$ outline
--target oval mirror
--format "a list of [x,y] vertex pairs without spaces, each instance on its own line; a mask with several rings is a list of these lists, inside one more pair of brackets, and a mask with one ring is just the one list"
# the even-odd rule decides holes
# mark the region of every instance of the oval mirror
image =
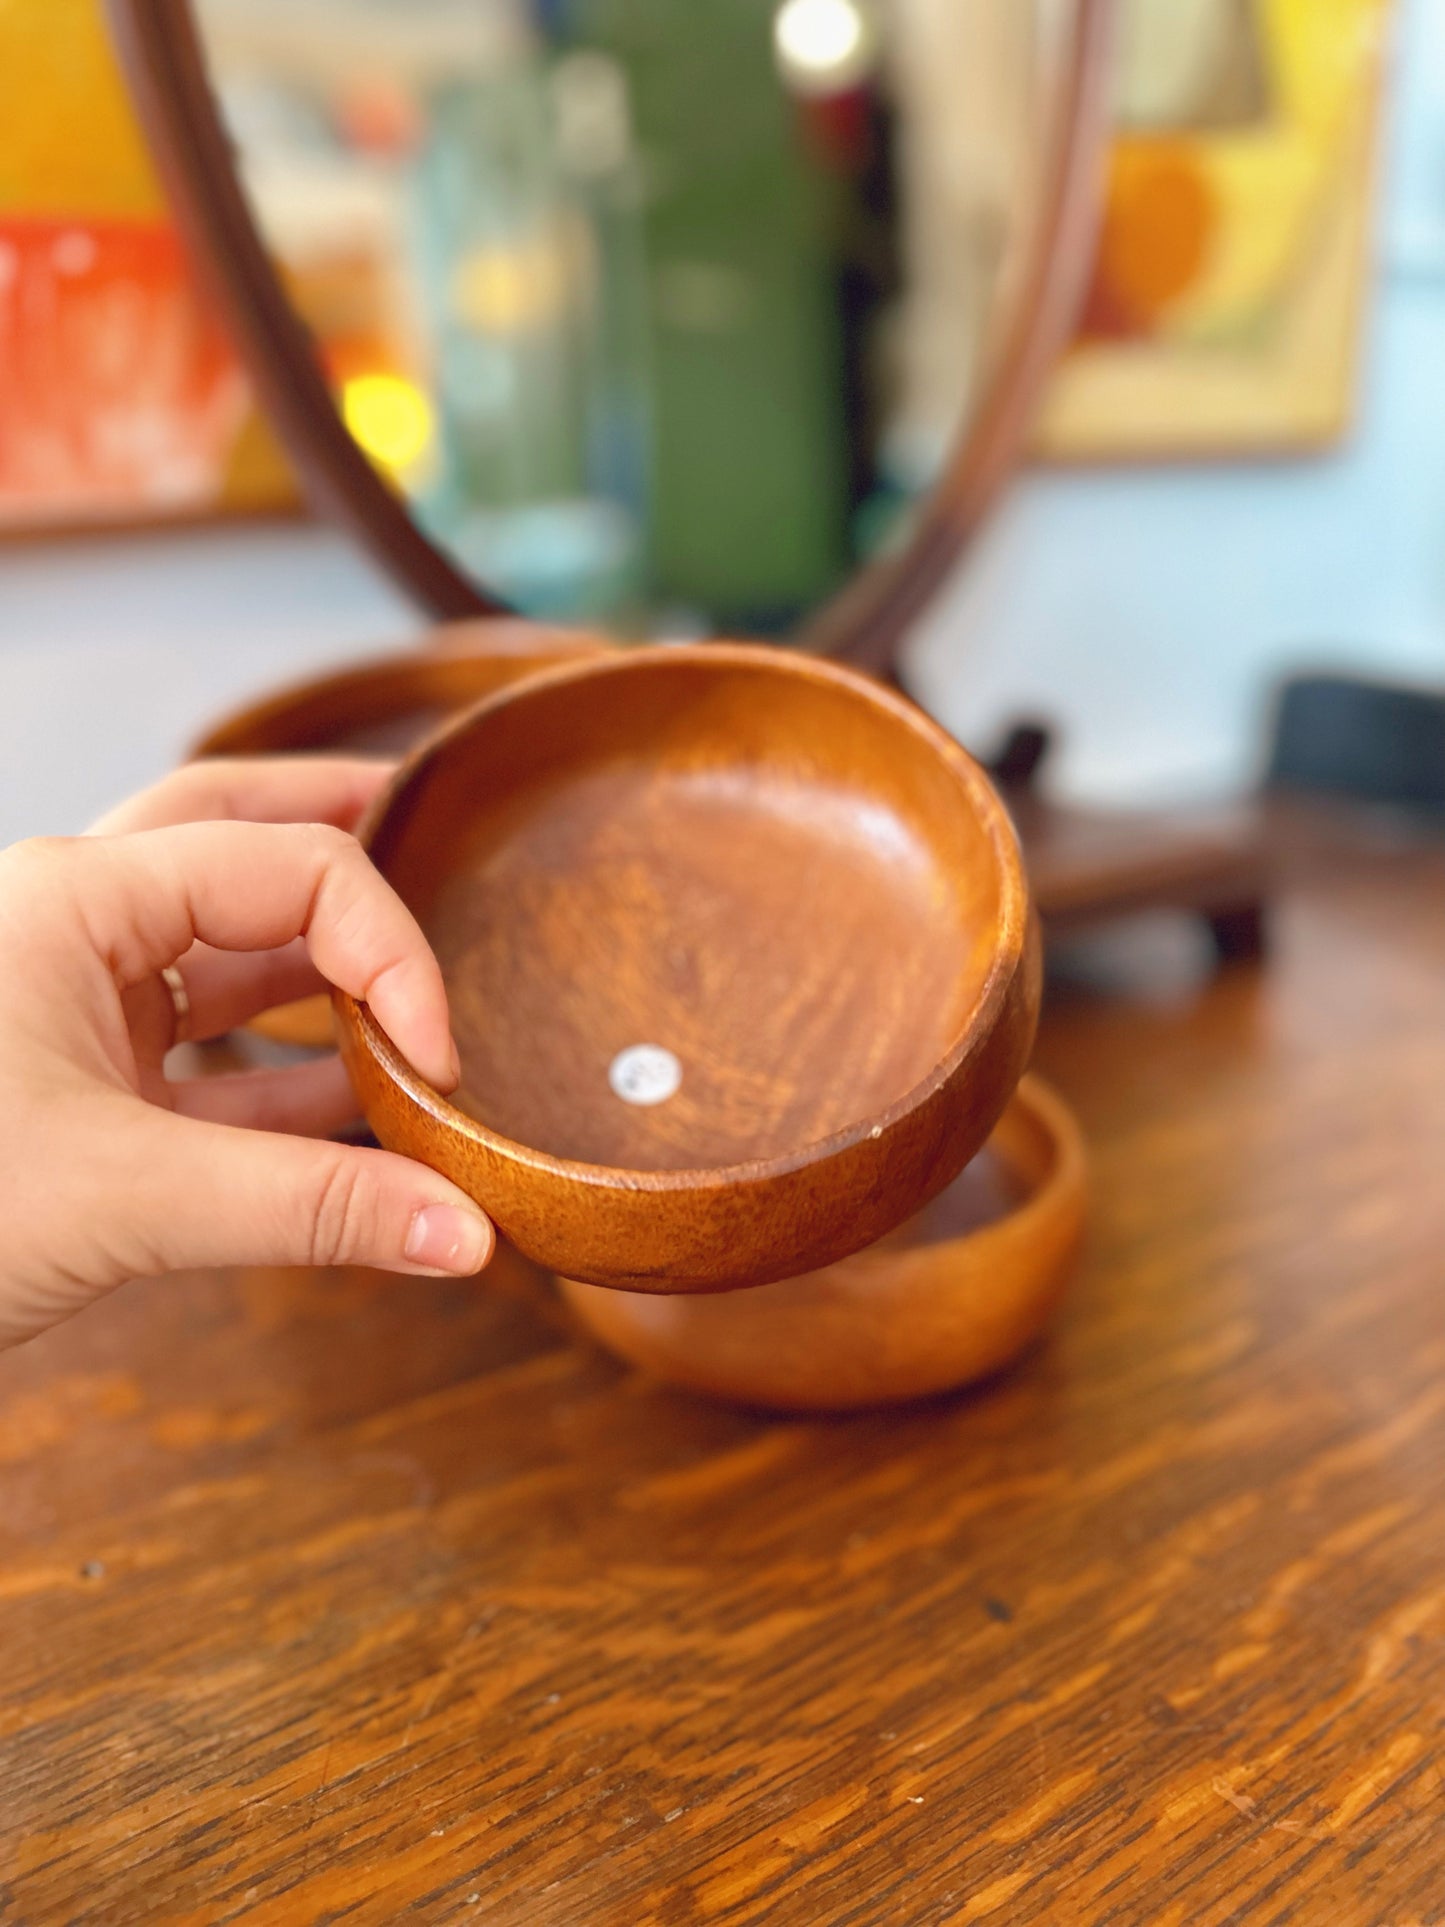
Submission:
[[508,606],[535,618],[637,635],[790,634],[881,667],[1010,472],[1048,369],[1068,336],[1089,268],[1107,87],[1105,0],[357,0],[110,0],[120,48],[179,212],[222,292],[271,416],[317,506],[349,524],[427,609],[446,618]]

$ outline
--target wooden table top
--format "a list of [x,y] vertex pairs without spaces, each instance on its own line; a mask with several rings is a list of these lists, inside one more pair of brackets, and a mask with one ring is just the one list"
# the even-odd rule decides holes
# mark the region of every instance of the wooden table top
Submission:
[[0,1363],[0,1919],[7,1923],[495,1923],[497,1927],[930,1927],[954,1922],[1406,1927],[1445,1916],[1445,847],[1359,835],[1351,852],[1293,863],[1272,966],[1205,981],[1171,936],[1138,940],[1054,989],[1038,1062],[1077,1107],[1093,1145],[1098,1199],[1089,1261],[1051,1340],[991,1390],[902,1412],[829,1423],[782,1421],[711,1406],[645,1383],[570,1341],[528,1293],[347,1274],[217,1274],[139,1287]]

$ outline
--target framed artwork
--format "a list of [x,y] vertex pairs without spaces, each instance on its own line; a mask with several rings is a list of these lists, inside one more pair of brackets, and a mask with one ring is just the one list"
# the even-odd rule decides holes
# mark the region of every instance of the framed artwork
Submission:
[[1370,279],[1376,144],[1392,0],[1124,0],[1117,86],[1118,116],[1093,282],[1078,340],[1060,368],[1035,444],[1043,458],[1084,461],[1290,454],[1326,448],[1344,435],[1352,419],[1359,344]]
[[215,312],[198,287],[164,205],[111,54],[98,0],[7,0],[0,8],[0,420],[0,533],[152,522],[291,507],[296,498],[288,472],[258,417],[248,383]]

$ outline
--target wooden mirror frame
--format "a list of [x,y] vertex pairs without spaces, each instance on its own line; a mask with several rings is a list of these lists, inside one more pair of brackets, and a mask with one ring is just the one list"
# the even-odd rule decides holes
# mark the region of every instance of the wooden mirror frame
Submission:
[[[172,206],[196,261],[216,292],[268,416],[294,466],[308,502],[320,516],[349,530],[395,582],[438,621],[509,612],[505,603],[467,577],[417,526],[406,503],[380,477],[343,424],[305,327],[290,303],[242,188],[209,78],[192,0],[105,0],[120,60]],[[1076,0],[1060,72],[1056,130],[1043,175],[1040,209],[998,331],[1000,346],[983,389],[935,488],[920,507],[911,535],[900,551],[864,568],[801,628],[804,645],[889,676],[903,638],[955,566],[1018,468],[1048,377],[1074,329],[1091,272],[1108,131],[1114,0]]]

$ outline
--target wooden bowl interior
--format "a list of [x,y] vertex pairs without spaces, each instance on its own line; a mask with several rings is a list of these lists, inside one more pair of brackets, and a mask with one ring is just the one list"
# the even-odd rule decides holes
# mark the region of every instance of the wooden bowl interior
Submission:
[[[791,673],[720,651],[657,651],[548,678],[497,700],[439,740],[401,782],[371,843],[375,860],[416,912],[444,968],[464,1074],[456,1104],[504,1138],[560,1158],[634,1171],[697,1170],[789,1155],[889,1111],[931,1076],[961,1041],[995,967],[1006,893],[1006,826],[973,766],[939,756],[937,732],[899,706],[831,676]],[[661,1046],[680,1066],[681,1085],[667,1100],[643,1106],[616,1096],[608,1073],[619,1055],[638,1045]]]

